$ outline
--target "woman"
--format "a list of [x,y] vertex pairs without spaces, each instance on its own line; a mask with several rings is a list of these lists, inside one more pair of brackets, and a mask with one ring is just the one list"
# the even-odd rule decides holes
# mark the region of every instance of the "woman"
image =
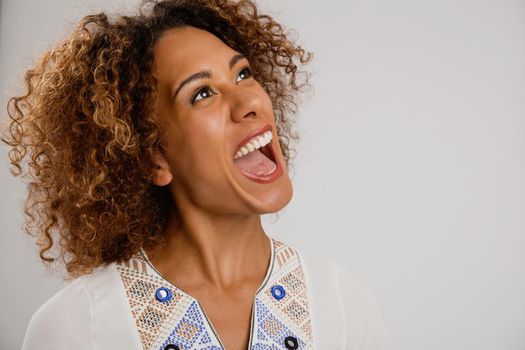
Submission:
[[266,236],[259,215],[280,211],[291,199],[292,187],[287,170],[290,154],[289,141],[295,137],[290,117],[295,111],[295,96],[307,82],[297,65],[309,63],[311,55],[288,39],[281,26],[269,16],[259,14],[252,1],[199,0],[175,1],[148,1],[136,16],[122,16],[112,20],[103,14],[85,17],[67,40],[44,55],[40,63],[26,74],[27,94],[10,100],[10,137],[3,140],[11,146],[10,158],[18,175],[21,171],[21,163],[26,156],[33,177],[26,206],[26,231],[37,236],[42,260],[52,262],[53,248],[75,280],[42,305],[30,321],[22,349],[384,349],[385,337],[376,301],[366,287],[331,260],[302,254],[288,245]]

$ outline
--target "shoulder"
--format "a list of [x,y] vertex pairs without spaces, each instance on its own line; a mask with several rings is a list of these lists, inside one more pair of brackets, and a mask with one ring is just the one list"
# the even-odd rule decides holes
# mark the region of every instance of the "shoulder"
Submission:
[[[363,278],[350,270],[333,258],[300,250],[297,252],[300,257],[310,295],[312,312],[317,335],[321,343],[318,347],[339,338],[337,346],[334,342],[329,345],[340,349],[382,350],[387,348],[387,337],[381,307],[375,292]],[[342,349],[339,344],[344,344]]]
[[92,273],[77,278],[58,292],[39,307],[32,317],[27,328],[23,344],[22,350],[59,350],[74,349],[79,350],[92,349],[95,343],[104,344],[103,349],[119,348],[138,349],[140,343],[122,281],[118,272],[116,262],[96,268]]
[[93,341],[91,332],[92,328],[92,299],[87,289],[83,278],[79,277],[63,288],[41,305],[33,315],[28,325],[22,347],[22,350],[44,349],[54,349],[59,350],[71,348],[80,349],[90,349]]
[[303,269],[307,279],[310,284],[323,284],[325,293],[331,293],[339,298],[343,302],[350,302],[360,300],[375,298],[375,294],[368,284],[361,277],[350,270],[334,258],[305,251],[296,249],[297,253],[300,258]]

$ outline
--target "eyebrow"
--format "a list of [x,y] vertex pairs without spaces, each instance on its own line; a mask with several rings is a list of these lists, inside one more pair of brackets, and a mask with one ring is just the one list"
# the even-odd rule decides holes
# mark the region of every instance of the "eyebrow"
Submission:
[[[179,85],[175,91],[173,95],[173,100],[175,99],[182,88],[192,82],[198,80],[206,78],[211,78],[211,73],[208,71],[200,71],[190,76],[182,81]],[[231,58],[229,62],[229,67],[231,71],[235,65],[235,64],[241,60],[247,58],[242,54],[236,54]]]
[[242,54],[236,54],[238,55],[234,55],[230,60],[229,65],[230,70],[233,69],[233,68],[237,62],[241,60],[247,58]]

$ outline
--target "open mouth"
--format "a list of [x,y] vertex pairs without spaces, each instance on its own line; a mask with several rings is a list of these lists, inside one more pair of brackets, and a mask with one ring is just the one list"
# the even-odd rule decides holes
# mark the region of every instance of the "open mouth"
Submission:
[[282,170],[275,154],[272,144],[273,135],[271,125],[269,125],[258,131],[256,131],[254,136],[251,135],[242,141],[234,157],[234,165],[246,176],[255,181],[263,183],[272,182],[282,174]]

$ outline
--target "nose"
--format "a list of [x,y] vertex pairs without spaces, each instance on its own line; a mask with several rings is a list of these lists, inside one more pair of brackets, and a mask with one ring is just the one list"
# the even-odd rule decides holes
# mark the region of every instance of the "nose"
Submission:
[[253,89],[238,87],[237,85],[230,94],[231,100],[230,104],[231,112],[231,117],[234,122],[239,122],[246,118],[257,118],[261,116],[261,112],[263,103],[263,97],[260,92],[252,90]]

